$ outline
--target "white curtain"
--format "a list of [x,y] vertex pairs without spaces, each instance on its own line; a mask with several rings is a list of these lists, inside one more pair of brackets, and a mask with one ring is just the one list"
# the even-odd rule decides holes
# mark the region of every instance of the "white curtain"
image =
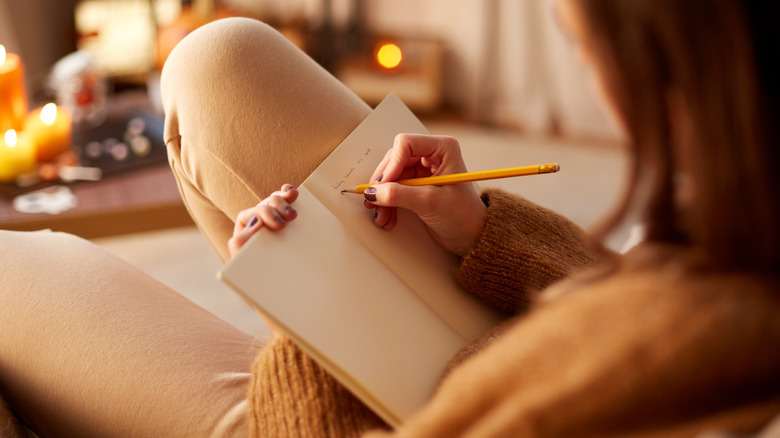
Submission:
[[576,59],[572,45],[558,25],[553,10],[553,2],[549,0],[498,0],[498,15],[502,21],[499,26],[501,50],[499,54],[501,78],[500,84],[505,91],[495,103],[496,117],[506,117],[529,130],[540,131],[548,130],[554,121],[563,133],[576,136],[604,138],[619,138],[618,130],[597,93],[591,71]]
[[579,137],[619,139],[619,131],[607,113],[590,82],[590,72],[577,61],[570,43],[558,26],[553,11],[553,0],[367,0],[371,28],[400,35],[429,36],[443,39],[449,54],[445,70],[444,87],[446,99],[462,107],[472,119],[495,124],[516,126],[531,132],[549,132],[555,124],[562,134]]

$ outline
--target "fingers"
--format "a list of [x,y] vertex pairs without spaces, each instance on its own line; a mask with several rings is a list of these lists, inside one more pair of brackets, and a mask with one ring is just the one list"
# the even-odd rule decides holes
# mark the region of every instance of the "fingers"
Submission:
[[365,208],[370,209],[376,209],[372,221],[376,225],[388,231],[394,227],[397,220],[397,208],[394,207],[378,206],[371,202],[376,200],[374,188],[370,188],[365,191],[364,195],[365,199],[364,204]]
[[398,134],[394,139],[393,145],[379,164],[372,175],[371,181],[377,182],[381,181],[390,182],[401,179],[428,176],[440,173],[453,173],[465,171],[459,144],[454,138],[446,136],[437,136],[421,134]]
[[[394,139],[393,147],[388,151],[371,176],[371,182],[393,182],[399,180],[430,176],[437,174],[465,172],[466,168],[461,155],[459,143],[454,138],[446,136],[436,136],[420,134],[398,134]],[[376,208],[374,219],[376,225],[388,230],[394,227],[397,220],[396,205],[391,203],[387,206],[380,206],[371,202],[371,198],[367,197],[365,208]]]
[[395,227],[397,220],[396,213],[399,207],[410,210],[421,219],[436,242],[445,249],[455,254],[462,256],[471,248],[481,233],[485,223],[486,207],[473,185],[464,183],[446,186],[409,186],[396,183],[382,183],[372,187],[364,194],[377,209],[374,219],[374,224],[388,230]]
[[255,206],[240,212],[237,216],[234,228],[234,234],[238,233],[245,228],[252,217],[258,217],[261,221],[261,225],[276,230],[281,229],[287,221],[293,220],[298,214],[290,204],[297,198],[298,194],[297,189],[292,188],[285,192],[279,191],[275,192],[270,196],[259,203]]
[[397,223],[397,208],[387,207],[377,207],[374,214],[373,223],[377,226],[382,228],[388,231],[392,229]]
[[291,189],[290,191],[282,192],[276,192],[258,204],[255,208],[250,210],[258,214],[264,225],[272,229],[277,230],[281,229],[289,221],[297,218],[297,213],[294,208],[290,205],[297,197],[297,190]]
[[285,184],[280,190],[273,193],[253,207],[242,211],[237,215],[234,227],[233,235],[228,242],[228,247],[232,257],[249,239],[254,234],[260,229],[264,227],[274,230],[280,230],[290,221],[297,217],[297,212],[291,205],[298,197],[298,190],[290,184]]
[[298,197],[299,193],[296,187],[290,184],[284,184],[280,191],[275,192],[270,196],[280,196],[289,204],[293,203]]
[[407,209],[419,214],[420,207],[428,207],[434,199],[435,191],[442,188],[434,186],[415,187],[392,183],[385,183],[373,186],[366,190],[364,195],[367,201],[372,205],[377,207],[377,213],[381,215],[380,210],[398,207]]
[[429,176],[443,172],[452,173],[463,171],[464,166],[460,150],[460,145],[454,138],[447,136],[438,136],[419,134],[398,134],[395,139],[384,169],[384,181],[396,181],[401,178],[402,173],[409,168],[415,168],[414,177]]
[[384,175],[383,174],[384,171],[390,158],[391,152],[392,154],[392,149],[389,149],[386,153],[384,157],[380,162],[371,177],[370,181],[378,182],[382,180]]
[[228,247],[231,257],[235,255],[256,231],[260,229],[262,225],[257,216],[253,216],[242,230],[235,232],[228,242]]

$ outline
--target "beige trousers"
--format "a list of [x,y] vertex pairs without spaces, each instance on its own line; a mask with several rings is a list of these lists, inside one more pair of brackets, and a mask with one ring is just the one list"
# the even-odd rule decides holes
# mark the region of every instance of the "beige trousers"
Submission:
[[[252,338],[89,242],[66,234],[44,232],[26,233],[0,231],[0,408],[0,436],[22,435],[31,429],[41,436],[117,437],[154,436],[246,436],[245,401],[250,366],[261,345]],[[166,125],[165,138],[172,168],[190,214],[223,259],[228,259],[227,242],[232,233],[234,216],[287,182],[298,185],[371,110],[368,106],[271,28],[254,20],[234,18],[212,23],[192,33],[175,49],[165,67],[162,80]]]

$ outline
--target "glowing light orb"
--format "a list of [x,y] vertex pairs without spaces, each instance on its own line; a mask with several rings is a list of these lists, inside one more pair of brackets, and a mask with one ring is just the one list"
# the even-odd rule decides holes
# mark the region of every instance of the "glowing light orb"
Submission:
[[17,134],[15,130],[11,129],[7,131],[6,132],[4,136],[5,143],[10,147],[15,147],[17,142]]
[[403,56],[400,47],[392,43],[385,43],[379,47],[376,56],[378,63],[383,67],[389,69],[395,68],[401,63]]
[[57,111],[57,106],[53,103],[49,103],[44,106],[42,110],[40,115],[41,119],[44,124],[49,126],[53,124],[56,117]]

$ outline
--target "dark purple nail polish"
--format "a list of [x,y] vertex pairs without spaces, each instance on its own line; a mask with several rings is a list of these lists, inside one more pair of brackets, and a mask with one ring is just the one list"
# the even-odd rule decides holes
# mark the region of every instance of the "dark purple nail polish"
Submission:
[[369,201],[370,202],[374,202],[377,200],[376,193],[376,188],[372,187],[367,187],[369,188],[365,189],[364,194],[365,199]]
[[287,188],[286,191],[289,191],[293,189],[297,189],[296,188],[295,186],[291,186]]
[[288,207],[285,207],[285,212],[289,215],[291,215],[297,213],[295,209],[290,206],[286,206]]
[[383,176],[385,175],[381,174],[376,178],[375,182],[381,182],[383,178]]
[[252,216],[245,227],[250,228],[254,226],[258,223],[259,220],[257,216]]
[[378,216],[378,212],[375,212],[373,217],[372,221],[375,221],[376,220]]
[[274,221],[280,224],[286,224],[286,221],[282,218],[279,216],[274,216]]

